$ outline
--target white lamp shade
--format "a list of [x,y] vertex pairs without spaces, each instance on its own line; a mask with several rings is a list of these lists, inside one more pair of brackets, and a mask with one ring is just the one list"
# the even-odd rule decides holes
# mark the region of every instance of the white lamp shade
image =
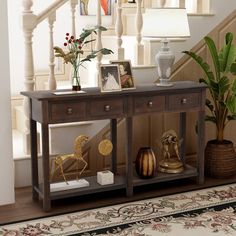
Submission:
[[190,37],[189,25],[188,22],[187,13],[185,8],[153,8],[151,9],[146,9],[143,18],[143,37],[160,38],[186,38]]

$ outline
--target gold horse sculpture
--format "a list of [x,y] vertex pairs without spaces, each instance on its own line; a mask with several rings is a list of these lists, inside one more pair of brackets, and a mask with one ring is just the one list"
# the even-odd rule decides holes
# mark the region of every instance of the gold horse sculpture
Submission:
[[[58,169],[60,169],[60,172],[63,177],[63,178],[67,185],[68,184],[67,179],[66,179],[63,167],[63,164],[68,160],[73,160],[73,158],[76,162],[76,179],[78,180],[79,178],[86,168],[88,164],[84,159],[83,156],[82,152],[82,148],[87,141],[88,141],[88,137],[84,135],[81,135],[76,138],[74,146],[74,152],[73,154],[69,154],[61,155],[57,156],[54,160],[52,160],[54,163],[54,171],[51,170],[51,180]],[[80,172],[79,170],[79,165],[81,161],[84,165]],[[51,163],[51,167],[52,168],[53,167]]]

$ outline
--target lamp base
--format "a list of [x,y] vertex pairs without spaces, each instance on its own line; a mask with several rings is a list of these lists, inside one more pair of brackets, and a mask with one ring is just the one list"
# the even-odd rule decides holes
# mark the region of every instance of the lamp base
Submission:
[[156,83],[156,86],[163,87],[169,87],[175,85],[172,83]]
[[173,84],[171,83],[169,83],[171,74],[171,68],[174,62],[175,58],[174,54],[170,50],[168,45],[168,41],[169,40],[165,39],[161,42],[163,42],[163,46],[162,46],[160,51],[157,54],[155,58],[157,66],[157,68],[159,80],[160,82],[156,85],[158,86],[162,86],[164,87],[169,86],[173,86]]

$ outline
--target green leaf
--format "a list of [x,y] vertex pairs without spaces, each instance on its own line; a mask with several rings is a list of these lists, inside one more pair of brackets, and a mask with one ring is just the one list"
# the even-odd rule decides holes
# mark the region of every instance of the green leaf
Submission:
[[216,118],[213,116],[206,115],[205,117],[205,121],[209,121],[215,123],[216,123]]
[[236,95],[236,78],[232,79],[233,81],[232,80],[232,85],[231,90],[233,95]]
[[220,79],[220,65],[219,58],[218,54],[217,49],[214,42],[210,37],[206,36],[205,38],[204,36],[204,39],[207,45],[209,50],[214,64],[216,79],[218,82]]
[[104,55],[113,54],[113,51],[109,49],[105,48],[103,48],[99,51]]
[[96,39],[92,39],[92,40],[85,41],[84,44],[87,44],[91,42],[96,41]]
[[208,81],[203,78],[200,78],[199,81],[199,83],[203,83],[207,85],[209,85]]
[[98,29],[102,31],[107,31],[107,28],[106,28],[102,26],[97,26],[97,30]]
[[222,77],[221,78],[218,84],[219,84],[219,96],[223,96],[228,90],[230,87],[230,79],[229,81],[228,77],[224,76]]
[[221,50],[220,51],[219,56],[220,66],[221,72],[229,72],[231,65],[235,60],[235,55],[233,47],[232,48],[233,34],[231,33],[227,33],[225,37],[225,43]]
[[214,109],[214,107],[209,99],[206,99],[205,105],[209,108],[210,111],[213,111]]
[[236,62],[235,62],[231,64],[230,71],[233,75],[236,75]]
[[228,100],[227,101],[226,106],[230,112],[231,113],[233,114],[236,113],[236,96],[234,95],[235,96],[230,96]]
[[210,72],[210,66],[205,62],[203,60],[200,56],[197,56],[194,52],[188,51],[183,51],[183,53],[187,54],[189,56],[197,62],[203,70],[208,79],[208,83],[213,80],[214,82],[215,78],[214,80],[214,74],[213,74],[211,70]]
[[232,120],[236,120],[236,114],[232,114],[234,115],[228,115],[227,118],[229,121]]

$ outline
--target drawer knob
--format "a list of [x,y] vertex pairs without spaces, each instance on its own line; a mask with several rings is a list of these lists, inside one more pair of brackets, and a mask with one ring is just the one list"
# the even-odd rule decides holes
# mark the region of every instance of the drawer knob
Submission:
[[104,108],[105,111],[110,111],[111,110],[111,106],[109,105],[105,105]]
[[153,102],[152,101],[148,101],[148,107],[152,107],[153,106]]
[[73,113],[73,109],[71,108],[67,108],[67,114],[70,115]]
[[184,97],[181,101],[182,104],[186,104],[187,103],[187,99],[185,98]]

